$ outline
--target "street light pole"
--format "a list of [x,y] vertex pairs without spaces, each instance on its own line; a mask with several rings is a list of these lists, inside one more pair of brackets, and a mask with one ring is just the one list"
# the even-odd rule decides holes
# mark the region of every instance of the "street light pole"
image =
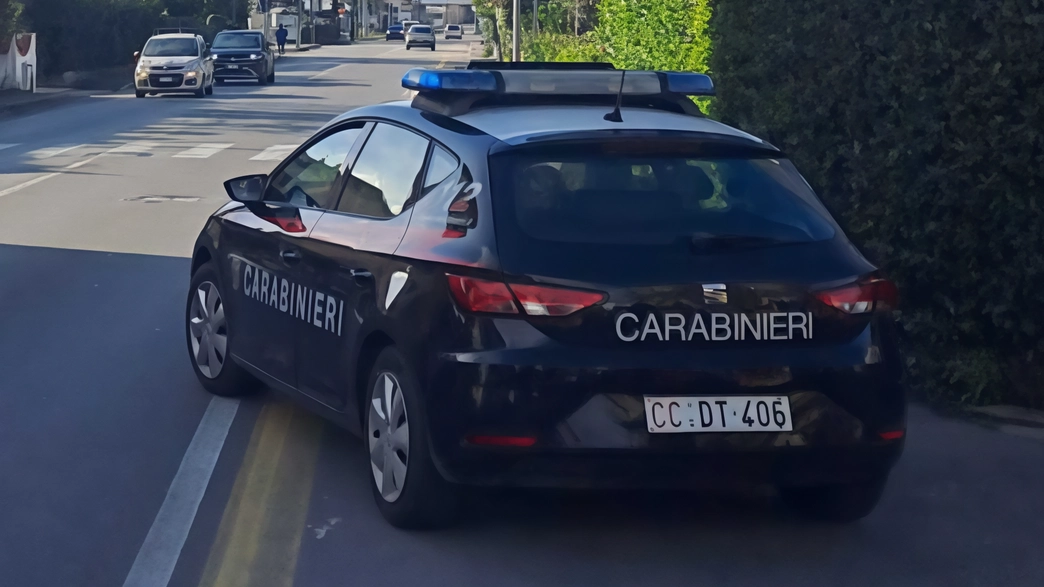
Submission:
[[539,0],[533,0],[533,34],[535,35],[539,32],[538,9],[538,4]]
[[521,61],[520,42],[520,4],[521,0],[513,0],[512,21],[512,61],[517,62]]
[[297,31],[295,37],[295,50],[300,51],[301,38],[302,32],[302,23],[303,9],[302,0],[297,0]]

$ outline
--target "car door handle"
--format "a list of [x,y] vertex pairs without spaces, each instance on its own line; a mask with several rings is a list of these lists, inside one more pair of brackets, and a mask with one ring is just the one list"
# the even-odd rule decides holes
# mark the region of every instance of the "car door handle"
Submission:
[[372,273],[366,270],[360,269],[350,269],[349,272],[351,276],[358,280],[365,280],[369,279],[373,277]]
[[280,256],[286,264],[294,264],[298,263],[301,259],[301,255],[298,251],[294,250],[284,250],[280,252]]

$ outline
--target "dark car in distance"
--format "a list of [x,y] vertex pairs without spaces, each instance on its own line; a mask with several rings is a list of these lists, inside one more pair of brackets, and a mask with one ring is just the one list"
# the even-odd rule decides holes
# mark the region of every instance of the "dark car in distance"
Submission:
[[584,69],[576,64],[474,64],[467,70],[410,70],[402,81],[414,99],[354,109],[327,124],[267,175],[244,176],[225,182],[231,200],[211,216],[194,245],[185,328],[192,366],[205,389],[226,396],[252,393],[265,383],[363,437],[374,499],[388,522],[404,528],[445,524],[451,519],[460,485],[712,488],[774,485],[785,502],[809,516],[848,523],[872,512],[904,447],[906,407],[895,321],[896,289],[851,243],[785,154],[760,139],[705,117],[689,96],[713,96],[711,78],[697,74]]
[[386,41],[397,40],[405,40],[405,33],[404,28],[402,24],[396,24],[388,27],[386,31]]
[[270,44],[266,42],[261,31],[243,30],[241,31],[224,31],[217,34],[211,46],[211,51],[214,57],[214,77],[219,82],[234,80],[256,81],[261,85],[275,83],[275,56]]

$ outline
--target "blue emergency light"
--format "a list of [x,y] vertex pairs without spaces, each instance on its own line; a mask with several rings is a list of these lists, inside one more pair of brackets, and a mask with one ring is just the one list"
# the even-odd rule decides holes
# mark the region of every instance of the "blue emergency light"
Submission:
[[485,92],[495,92],[497,88],[497,81],[493,74],[487,71],[471,70],[428,70],[420,68],[415,68],[408,71],[402,79],[402,86],[408,90],[427,91],[437,90],[452,91]]
[[[619,93],[623,71],[601,69],[560,71],[552,69],[503,69],[433,70],[417,68],[409,70],[402,80],[402,87],[420,92],[437,91],[485,93],[563,95],[569,94],[610,95]],[[715,91],[711,78],[705,74],[681,72],[633,71],[627,70],[624,79],[623,95],[671,94],[689,96],[715,96]]]

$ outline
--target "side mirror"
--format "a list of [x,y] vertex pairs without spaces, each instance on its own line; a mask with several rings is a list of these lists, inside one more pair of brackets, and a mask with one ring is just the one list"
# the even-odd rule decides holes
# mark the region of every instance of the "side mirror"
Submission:
[[262,200],[264,190],[268,177],[267,175],[262,174],[258,175],[243,176],[226,181],[224,185],[227,193],[232,200],[239,202],[258,202]]
[[133,53],[133,58],[136,63],[140,58],[141,54],[141,52],[140,51],[137,51]]

